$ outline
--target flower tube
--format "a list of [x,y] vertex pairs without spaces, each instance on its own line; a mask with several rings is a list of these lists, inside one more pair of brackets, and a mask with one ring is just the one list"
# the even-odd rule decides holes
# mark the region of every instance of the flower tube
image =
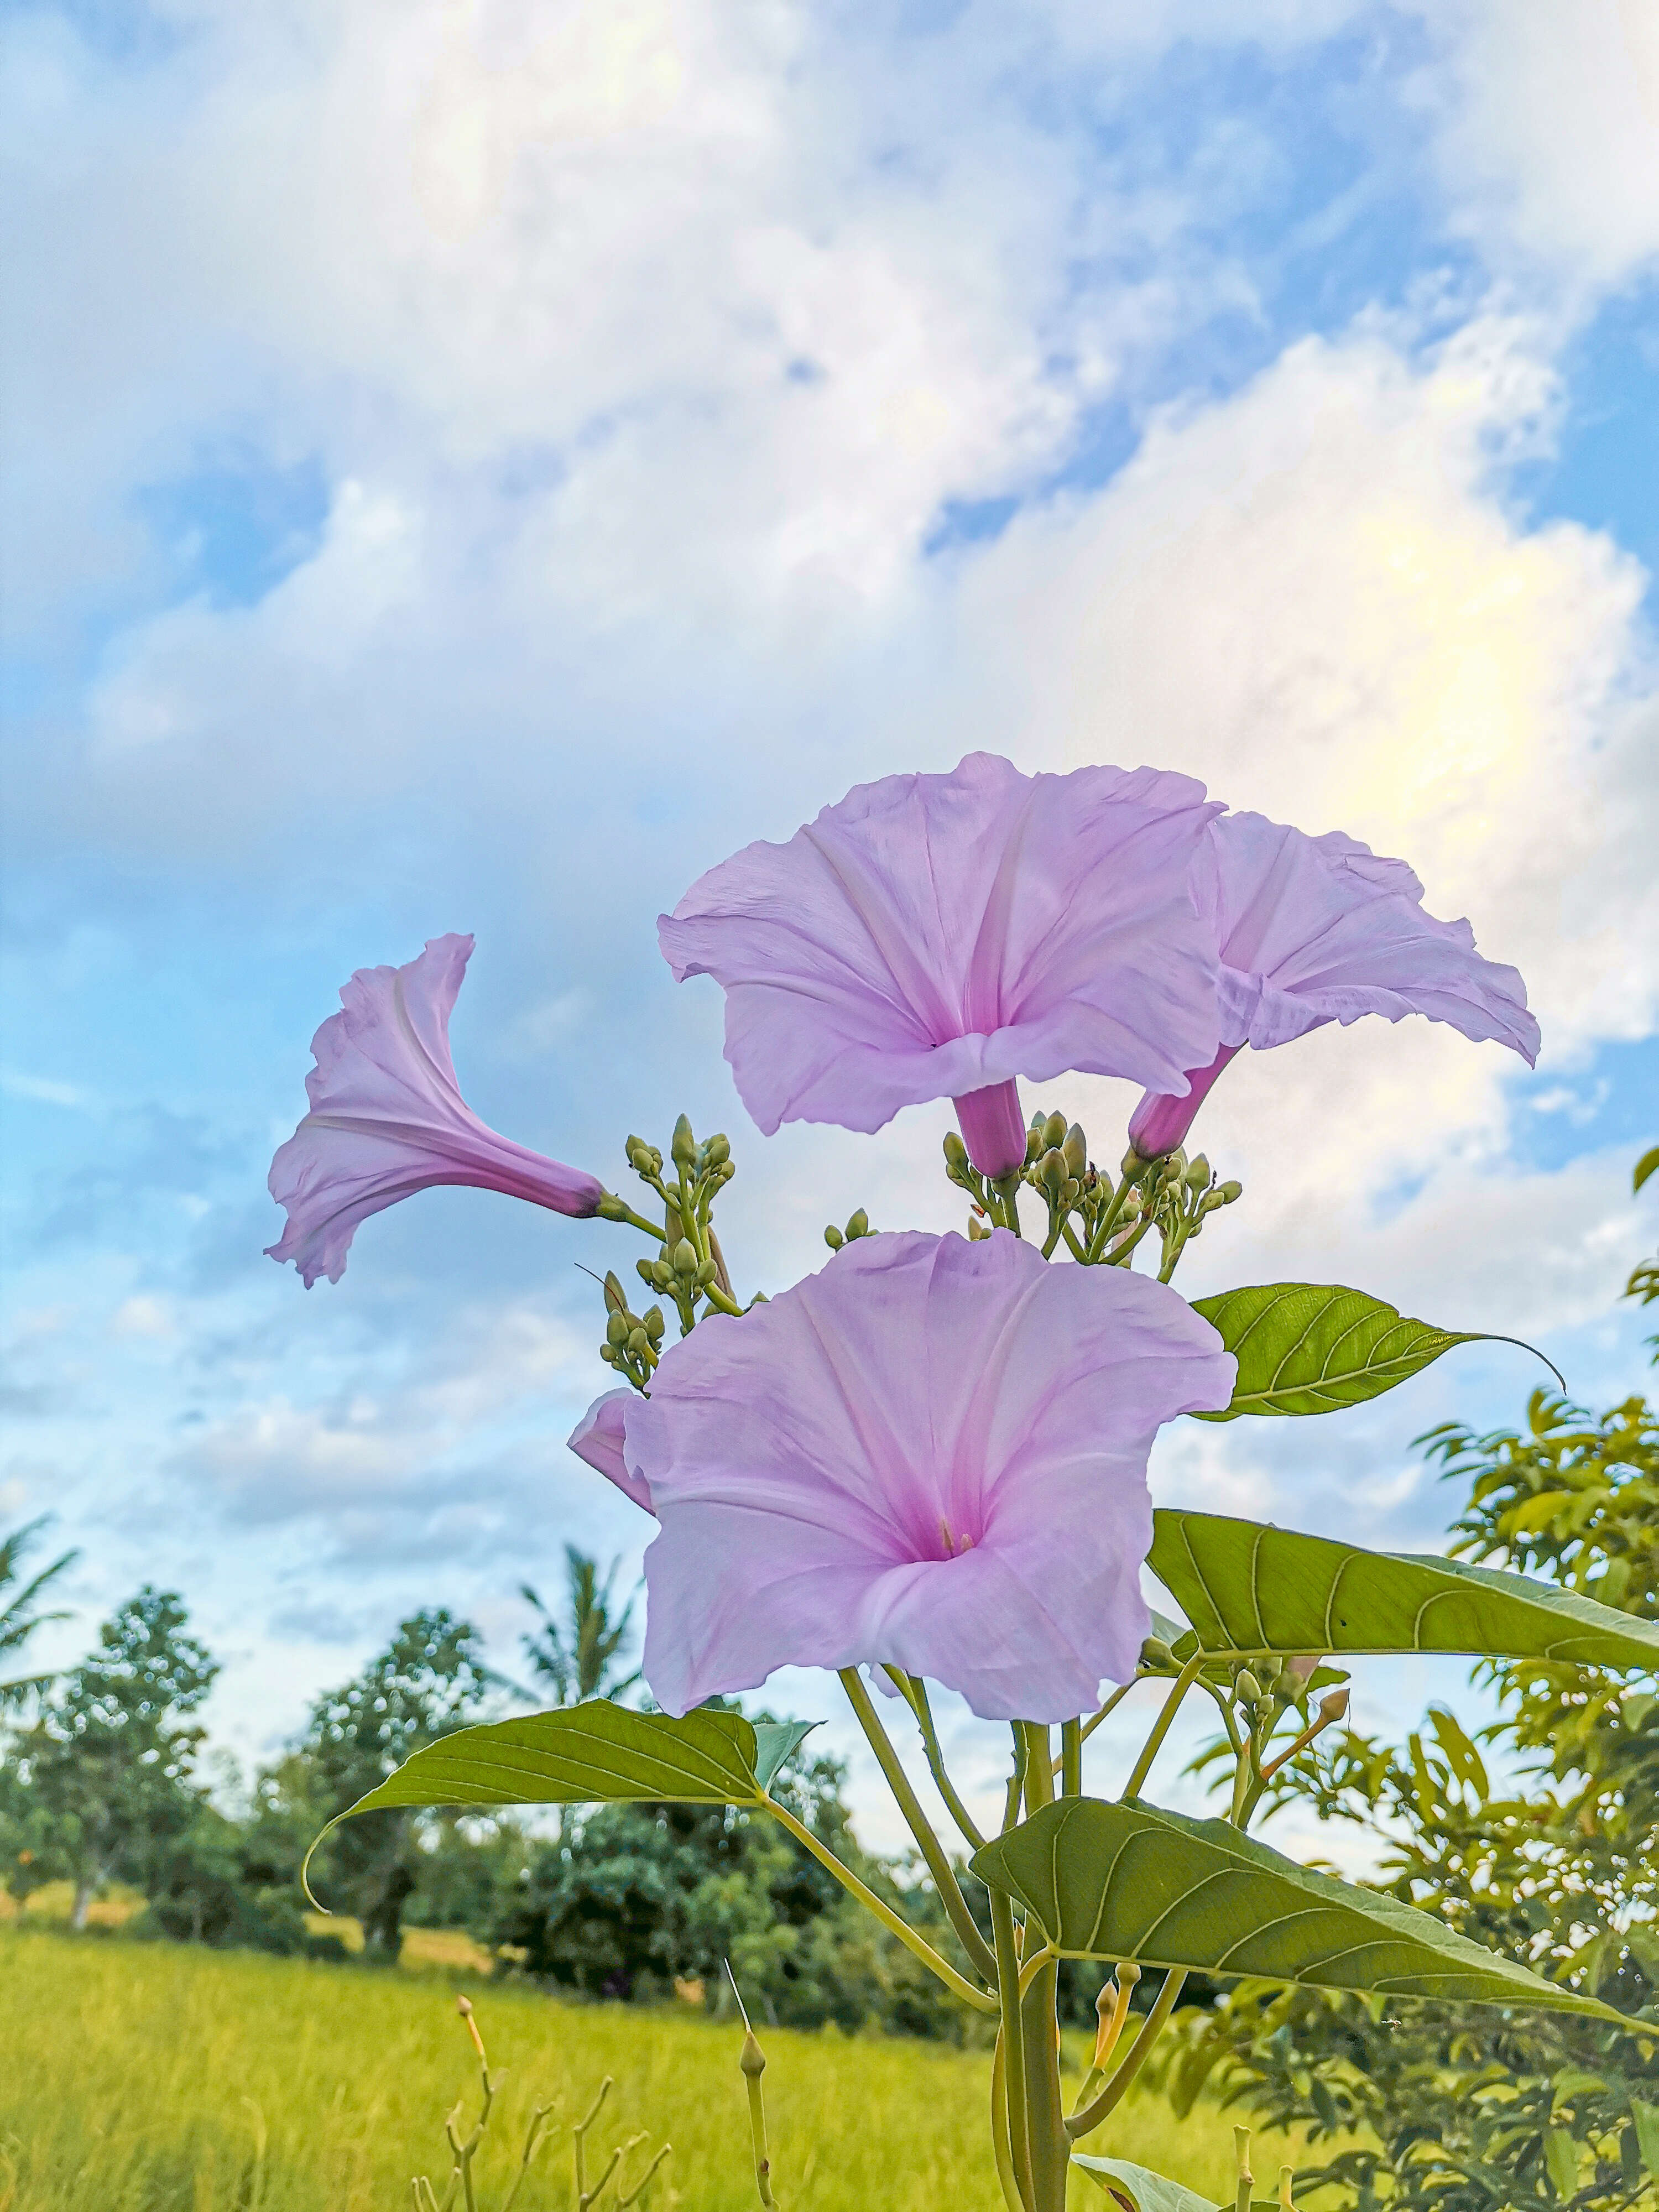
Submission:
[[1413,1012],[1449,1024],[1471,1040],[1501,1042],[1533,1064],[1540,1042],[1519,972],[1479,956],[1468,921],[1443,922],[1423,910],[1423,885],[1410,868],[1339,832],[1312,837],[1253,813],[1233,813],[1209,823],[1194,861],[1192,890],[1219,959],[1220,1050],[1211,1060],[1183,1070],[1183,1085],[1150,1085],[1129,1122],[1129,1144],[1144,1158],[1158,1158],[1180,1146],[1209,1089],[1240,1048],[1271,1049],[1334,1020],[1346,1024],[1370,1013],[1396,1021]]
[[294,1261],[308,1289],[321,1274],[339,1280],[356,1229],[362,1220],[417,1191],[445,1184],[493,1189],[575,1218],[593,1216],[605,1192],[596,1177],[535,1153],[489,1129],[463,1101],[452,1065],[448,1020],[475,943],[471,936],[451,934],[429,940],[421,956],[403,966],[359,969],[340,992],[343,1011],[321,1024],[312,1042],[316,1066],[306,1081],[311,1109],[273,1158],[268,1188],[289,1216],[283,1234],[268,1256]]
[[1237,1366],[1213,1329],[1173,1291],[1125,1269],[1057,1267],[1000,1229],[979,1243],[912,1232],[872,1236],[848,1245],[818,1273],[741,1317],[714,1316],[664,1356],[647,1397],[607,1394],[571,1441],[661,1523],[644,1560],[649,1596],[644,1672],[660,1705],[679,1715],[712,1695],[757,1687],[780,1666],[892,1665],[957,1689],[981,1717],[1058,1722],[1091,1708],[1103,1677],[1127,1680],[1151,1624],[1138,1577],[1152,1535],[1146,1459],[1158,1427],[1179,1413],[1229,1404]]
[[726,990],[726,1054],[745,1105],[765,1134],[795,1119],[875,1132],[904,1106],[950,1097],[974,1164],[994,1180],[1017,1170],[1025,1154],[1017,1079],[1043,1082],[1071,1071],[1115,1075],[1177,1093],[1218,1046],[1214,944],[1193,907],[1188,870],[1214,806],[1196,781],[1175,774],[1097,767],[1029,777],[997,756],[973,754],[949,775],[898,775],[856,788],[783,844],[754,843],[702,877],[659,924],[659,942],[678,980],[708,973]]

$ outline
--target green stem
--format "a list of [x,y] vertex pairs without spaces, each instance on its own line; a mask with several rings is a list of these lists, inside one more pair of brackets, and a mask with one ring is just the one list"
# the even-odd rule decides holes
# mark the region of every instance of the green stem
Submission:
[[612,1194],[605,1193],[602,1200],[603,1212],[600,1218],[628,1224],[641,1231],[659,1244],[664,1241],[663,1224],[654,1223],[636,1212],[623,1200]]
[[1088,1249],[1088,1263],[1097,1264],[1104,1250],[1107,1240],[1115,1224],[1130,1190],[1134,1187],[1132,1176],[1127,1173],[1115,1188],[1113,1194],[1092,1232]]
[[986,1839],[959,1797],[945,1768],[924,1681],[889,1666],[885,1670],[908,1699],[919,1723],[929,1769],[939,1793],[964,1838],[975,1850],[983,1847]]
[[1146,2062],[1165,2025],[1187,1978],[1184,1968],[1166,1972],[1164,1982],[1129,2051],[1093,2102],[1063,2124],[1067,2136],[1075,2142],[1097,2129],[1121,2100]]
[[985,1941],[967,1905],[954,1872],[904,1771],[855,1667],[840,1669],[840,1679],[907,1823],[920,1848],[951,1923],[975,1969],[994,1988],[997,1966],[994,1954]]
[[1034,2212],[1027,2127],[1027,2093],[1023,2012],[1019,1996],[1019,1968],[1012,1901],[1004,1893],[991,1891],[991,1906],[1002,1998],[1000,2040],[1004,2047],[1006,2084],[1006,2111],[1010,2154],[1021,2203],[1025,2212]]
[[1164,1705],[1121,1795],[1124,1802],[1138,1796],[1179,1708],[1206,1656],[1201,1650],[1195,1652],[1182,1670]]
[[[1026,2131],[1035,2212],[1064,2212],[1069,2155],[1060,2079],[1057,2004],[1058,1960],[1049,1960],[1033,1978],[1024,1991],[1015,1994],[1024,2040]],[[1030,1722],[1016,1724],[1025,1742],[1024,1797],[1028,1815],[1054,1800],[1051,1734],[1048,1726]]]
[[976,2010],[994,2015],[1000,2009],[997,1999],[968,1981],[846,1866],[787,1808],[775,1800],[767,1799],[765,1809],[793,1834],[829,1871],[853,1895],[957,1996]]
[[1009,2130],[1005,2035],[1000,2028],[994,2049],[992,2076],[991,2115],[994,2154],[1006,2212],[1030,2212],[1021,2191],[1013,2165]]
[[1082,1736],[1080,1719],[1072,1719],[1062,1723],[1060,1762],[1061,1794],[1070,1797],[1082,1795]]

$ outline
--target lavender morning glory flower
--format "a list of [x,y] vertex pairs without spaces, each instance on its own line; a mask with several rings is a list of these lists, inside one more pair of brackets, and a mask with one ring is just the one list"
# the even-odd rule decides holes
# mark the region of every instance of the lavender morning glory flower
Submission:
[[951,1097],[974,1164],[994,1178],[1023,1163],[1026,1139],[1015,1079],[1045,1081],[1072,1070],[1116,1076],[1176,1092],[1217,1046],[1214,943],[1193,909],[1188,867],[1214,807],[1194,781],[1169,773],[1096,767],[1029,777],[997,756],[971,754],[950,775],[898,775],[856,788],[783,844],[754,843],[702,877],[659,927],[659,943],[678,979],[707,972],[726,989],[726,1054],[744,1103],[765,1134],[788,1120],[826,1121],[873,1133],[905,1105]]
[[[707,1319],[663,1358],[647,1398],[609,1394],[577,1435],[619,1421],[630,1496],[642,1485],[661,1529],[645,1555],[649,1607],[644,1671],[659,1704],[679,1715],[712,1694],[757,1687],[778,1667],[890,1663],[957,1689],[981,1717],[1055,1722],[1091,1708],[1103,1677],[1127,1679],[1151,1626],[1138,1576],[1152,1534],[1146,1458],[1158,1427],[1179,1413],[1227,1405],[1237,1368],[1214,1330],[1171,1291],[1125,1269],[1054,1266],[1001,1229],[981,1242],[912,1233],[876,1235],[849,1244],[818,1273],[743,1316]],[[583,1455],[613,1476],[614,1431],[607,1448]]]
[[1472,1040],[1496,1040],[1534,1063],[1540,1040],[1519,972],[1480,957],[1468,921],[1443,922],[1423,911],[1423,886],[1410,867],[1338,832],[1314,837],[1249,812],[1228,814],[1209,824],[1193,866],[1193,893],[1219,957],[1220,1051],[1208,1064],[1188,1068],[1184,1096],[1170,1085],[1151,1086],[1129,1123],[1130,1145],[1145,1158],[1158,1158],[1182,1143],[1203,1098],[1238,1049],[1270,1049],[1333,1020],[1346,1024],[1372,1012],[1395,1022],[1413,1012],[1449,1024]]
[[312,1109],[273,1158],[268,1187],[289,1215],[284,1234],[268,1253],[280,1262],[293,1260],[308,1288],[322,1275],[338,1281],[356,1228],[367,1217],[420,1190],[444,1184],[495,1189],[570,1216],[592,1216],[605,1194],[598,1179],[522,1147],[491,1130],[467,1107],[458,1088],[448,1043],[448,1021],[475,940],[453,933],[428,941],[422,955],[403,966],[359,969],[340,992],[343,1011],[321,1024],[312,1042],[316,1066],[306,1081]]

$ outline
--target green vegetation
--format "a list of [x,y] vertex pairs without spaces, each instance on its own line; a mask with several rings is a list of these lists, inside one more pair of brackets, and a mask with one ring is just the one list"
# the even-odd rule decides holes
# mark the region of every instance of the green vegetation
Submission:
[[[415,2173],[447,2174],[442,2120],[460,2097],[475,2108],[478,2066],[455,2014],[453,1984],[442,1978],[106,1936],[0,1929],[0,1984],[7,2001],[0,2092],[0,2207],[6,2212],[398,2212]],[[487,2203],[496,2202],[535,2102],[561,2100],[567,2130],[607,2073],[616,2082],[592,2145],[602,2166],[612,2144],[642,2130],[674,2148],[650,2201],[654,2211],[738,2212],[754,2204],[738,2028],[682,2008],[571,2004],[468,1977],[494,2069],[507,2074],[479,2171]],[[909,2039],[849,2039],[763,2028],[768,2112],[779,2197],[789,2212],[1000,2212],[1000,2191],[982,2153],[990,2058]],[[1213,2116],[1178,2123],[1153,2099],[1131,2100],[1088,2148],[1154,2165],[1219,2200],[1231,2190],[1231,2136]],[[518,2212],[566,2212],[569,2136],[559,2132],[519,2199]],[[1079,2182],[1078,2204],[1103,2201]],[[1278,2153],[1263,2141],[1264,2171]]]

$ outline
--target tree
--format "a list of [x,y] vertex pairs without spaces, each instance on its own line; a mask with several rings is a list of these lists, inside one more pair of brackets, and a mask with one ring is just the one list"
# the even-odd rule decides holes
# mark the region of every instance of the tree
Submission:
[[93,1895],[110,1879],[121,1879],[149,1891],[161,1856],[190,1826],[204,1797],[192,1778],[204,1731],[191,1721],[218,1674],[217,1663],[198,1640],[185,1632],[186,1610],[179,1595],[146,1585],[100,1628],[98,1650],[64,1679],[20,1747],[20,1774],[49,1825],[53,1846],[69,1863],[76,1887],[71,1924],[83,1927]]
[[[1375,2002],[1314,1990],[1242,1985],[1208,2014],[1192,2016],[1165,2078],[1182,2113],[1208,2081],[1274,2125],[1304,2124],[1313,2145],[1354,2127],[1373,2138],[1297,2175],[1297,2191],[1331,2185],[1360,2212],[1383,2200],[1403,2212],[1652,2212],[1659,2202],[1659,1703],[1650,1686],[1591,1669],[1537,1660],[1481,1663],[1475,1674],[1497,1692],[1499,1717],[1473,1741],[1452,1713],[1435,1707],[1401,1745],[1348,1731],[1328,1753],[1304,1754],[1293,1786],[1324,1820],[1357,1825],[1381,1848],[1383,1886],[1484,1943],[1601,1998],[1632,2022],[1625,2032],[1559,2013]],[[1466,1492],[1452,1553],[1524,1570],[1644,1620],[1659,1620],[1659,1411],[1635,1395],[1597,1417],[1540,1390],[1530,1398],[1526,1426],[1480,1435],[1454,1423],[1419,1440]],[[1488,1771],[1493,1753],[1548,1782],[1541,1795],[1510,1791]],[[1659,1295],[1659,1267],[1649,1266],[1628,1286],[1646,1302]]]
[[521,1584],[521,1594],[540,1616],[540,1627],[521,1639],[526,1658],[538,1681],[553,1691],[553,1703],[560,1707],[597,1696],[618,1696],[640,1680],[639,1669],[617,1680],[620,1656],[628,1647],[633,1608],[631,1598],[617,1616],[611,1595],[621,1561],[615,1559],[601,1583],[596,1560],[566,1545],[568,1624],[562,1628],[531,1584]]
[[[68,1617],[64,1611],[44,1612],[40,1602],[52,1583],[79,1558],[78,1551],[68,1550],[24,1583],[21,1573],[22,1561],[46,1526],[49,1516],[43,1516],[14,1530],[0,1542],[0,1669],[8,1667],[41,1625]],[[52,1677],[46,1674],[0,1677],[0,1715],[20,1709],[43,1690]]]
[[[494,1679],[483,1662],[478,1632],[441,1607],[423,1609],[403,1622],[388,1646],[353,1680],[319,1698],[295,1754],[263,1780],[265,1818],[316,1831],[380,1784],[411,1754],[473,1720]],[[423,1858],[416,1816],[404,1810],[368,1814],[333,1832],[320,1857],[317,1880],[360,1920],[367,1954],[395,1961],[400,1948],[404,1912],[421,1879]]]

